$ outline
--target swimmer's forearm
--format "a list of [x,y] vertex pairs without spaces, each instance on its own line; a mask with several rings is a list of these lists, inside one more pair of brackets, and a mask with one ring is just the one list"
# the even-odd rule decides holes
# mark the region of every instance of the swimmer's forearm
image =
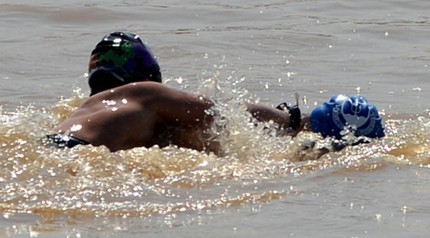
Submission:
[[278,124],[282,127],[285,128],[289,126],[290,122],[290,117],[288,113],[289,112],[278,110],[278,109],[263,105],[259,104],[252,104],[248,103],[247,105],[246,103],[247,108],[247,112],[248,110],[254,118],[261,122],[266,122],[273,121],[273,122]]

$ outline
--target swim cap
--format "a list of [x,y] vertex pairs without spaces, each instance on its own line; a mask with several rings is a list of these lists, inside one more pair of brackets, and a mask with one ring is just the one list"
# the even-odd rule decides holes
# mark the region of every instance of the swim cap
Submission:
[[126,84],[131,82],[150,81],[161,82],[161,77],[160,68],[157,61],[149,47],[144,44],[138,36],[132,33],[120,32],[113,32],[103,37],[92,52],[89,68],[89,83],[91,90],[91,95],[101,91]]
[[350,97],[343,95],[339,95],[333,97],[328,101],[313,110],[310,116],[310,123],[312,131],[317,133],[321,133],[323,137],[335,137],[338,139],[342,139],[342,131],[349,131],[353,132],[355,136],[364,136],[372,138],[384,137],[384,126],[382,125],[381,118],[376,107],[368,102],[364,97],[358,95]]

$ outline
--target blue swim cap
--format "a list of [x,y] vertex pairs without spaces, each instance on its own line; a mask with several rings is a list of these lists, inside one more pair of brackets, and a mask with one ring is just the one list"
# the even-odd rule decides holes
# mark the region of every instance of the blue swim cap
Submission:
[[144,44],[138,36],[132,33],[122,32],[113,32],[103,37],[92,52],[89,68],[89,83],[92,94],[114,87],[120,86],[132,82],[149,81],[162,82],[160,68],[156,59],[149,47]]
[[333,97],[328,101],[313,110],[310,116],[310,123],[312,131],[317,133],[321,133],[323,137],[334,137],[338,139],[342,139],[342,131],[347,130],[353,132],[355,136],[365,136],[371,138],[378,138],[384,136],[384,126],[382,125],[381,118],[376,107],[368,102],[364,97],[358,95],[350,97],[343,95],[339,95]]

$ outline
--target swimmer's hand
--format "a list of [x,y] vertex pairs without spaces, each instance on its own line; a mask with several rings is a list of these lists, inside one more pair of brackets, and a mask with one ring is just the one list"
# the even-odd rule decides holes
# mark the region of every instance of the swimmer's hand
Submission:
[[290,116],[290,122],[289,127],[293,130],[295,131],[299,129],[301,124],[301,112],[299,106],[299,97],[298,93],[295,93],[296,104],[294,105],[286,104],[288,103],[284,102],[278,105],[276,108],[283,111],[288,111],[288,112]]

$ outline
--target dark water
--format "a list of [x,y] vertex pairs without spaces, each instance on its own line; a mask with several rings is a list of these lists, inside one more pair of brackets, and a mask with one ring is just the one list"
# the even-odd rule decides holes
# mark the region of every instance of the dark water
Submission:
[[[205,2],[193,1],[81,1],[45,1],[41,3],[28,1],[4,1],[0,3],[0,50],[0,117],[0,235],[16,237],[142,237],[202,236],[209,237],[259,237],[263,236],[320,237],[424,237],[429,233],[430,208],[427,202],[430,197],[429,182],[430,134],[429,95],[429,1],[388,1],[275,1],[263,3],[252,1]],[[199,91],[225,103],[224,114],[230,118],[230,137],[225,140],[226,156],[218,157],[180,148],[141,148],[113,153],[102,147],[78,147],[71,150],[59,150],[43,146],[38,139],[74,110],[87,96],[86,71],[90,51],[105,33],[122,30],[138,33],[151,47],[158,57],[166,84],[187,91]],[[325,143],[314,135],[304,133],[295,138],[272,138],[243,123],[245,116],[238,110],[241,99],[250,99],[269,104],[292,101],[295,91],[300,94],[303,111],[307,113],[332,95],[360,93],[376,104],[385,121],[387,136],[383,139],[315,159],[315,151],[300,152],[300,148],[309,138]]]

